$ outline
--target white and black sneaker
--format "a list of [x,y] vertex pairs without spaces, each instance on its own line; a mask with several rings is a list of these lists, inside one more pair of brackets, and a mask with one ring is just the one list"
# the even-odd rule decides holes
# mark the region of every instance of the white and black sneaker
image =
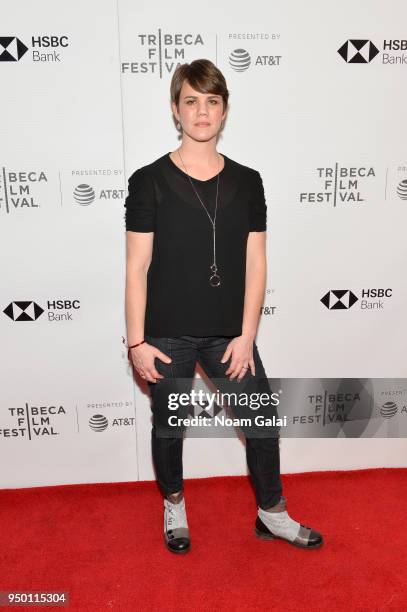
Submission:
[[189,551],[191,545],[190,543],[189,532],[186,513],[184,496],[178,503],[173,503],[167,498],[164,499],[164,540],[169,551],[176,553],[185,553]]

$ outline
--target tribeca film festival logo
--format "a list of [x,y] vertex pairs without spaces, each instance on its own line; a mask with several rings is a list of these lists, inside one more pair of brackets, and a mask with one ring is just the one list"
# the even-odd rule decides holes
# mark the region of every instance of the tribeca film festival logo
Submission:
[[360,394],[352,391],[344,392],[336,392],[336,393],[325,391],[324,394],[312,394],[307,396],[307,404],[312,410],[314,414],[304,414],[293,417],[293,423],[306,424],[317,424],[325,426],[335,423],[342,423],[354,420],[348,417],[352,411],[358,411],[358,408],[362,401]]
[[39,171],[35,170],[29,171],[19,171],[9,170],[5,167],[2,167],[0,182],[0,208],[8,214],[13,210],[22,209],[38,208],[40,205],[39,200],[43,194],[42,185],[48,183],[48,176],[45,171]]
[[[54,62],[56,63],[61,61],[61,50],[66,49],[69,45],[69,41],[67,35],[35,35],[31,37],[31,58],[33,62]],[[29,49],[25,43],[16,36],[2,36],[0,39],[0,61],[5,62],[18,62],[24,57]]]
[[186,62],[187,53],[196,54],[195,49],[198,47],[202,49],[205,44],[202,34],[165,32],[160,28],[155,32],[141,33],[134,36],[139,48],[139,57],[136,59],[130,59],[121,63],[121,73],[142,74],[157,74],[161,79],[165,75],[173,72],[178,65]]
[[316,176],[319,181],[319,189],[311,191],[304,191],[299,194],[299,202],[302,204],[316,204],[331,205],[335,208],[338,204],[353,205],[361,205],[366,201],[362,196],[361,185],[376,175],[373,167],[359,167],[341,166],[336,162],[334,167],[320,167],[316,168]]
[[[367,39],[348,39],[337,51],[344,61],[350,64],[370,63],[380,52],[378,47],[371,41]],[[403,39],[390,39],[383,41],[381,46],[383,51],[382,56],[382,64],[407,64],[407,54],[402,52],[407,51],[407,40]]]
[[[192,51],[195,56],[197,46],[203,50],[199,55],[204,55],[205,40],[203,34],[165,32],[160,27],[156,32],[142,33],[135,36],[138,43],[140,57],[136,59],[130,59],[121,63],[121,72],[133,74],[156,74],[161,78],[165,75],[173,72],[177,66],[187,61],[187,54]],[[282,56],[266,53],[251,55],[248,50],[240,47],[231,51],[228,57],[230,67],[237,72],[244,72],[252,66],[280,66]],[[264,33],[250,35],[250,39],[279,40],[280,34],[275,33],[269,34]],[[236,33],[229,33],[228,40],[234,40],[247,37],[247,35]],[[216,44],[218,35],[216,35]]]
[[[61,428],[57,426],[62,424],[62,415],[67,416],[67,409],[62,405],[31,405],[25,402],[25,405],[8,407],[8,414],[11,419],[11,423],[6,426],[0,427],[0,438],[24,438],[30,440],[41,437],[49,437],[61,435]],[[109,421],[104,415],[98,414],[94,414],[89,420],[88,424],[91,429],[96,432],[101,432],[107,430],[117,430],[135,425],[135,417],[129,416],[115,416],[111,418],[109,428]],[[133,403],[129,401],[121,402],[105,402],[104,405],[109,404],[111,407],[130,408]],[[66,419],[63,420],[65,425]]]
[[46,310],[34,301],[15,301],[11,302],[4,308],[3,313],[15,322],[29,321],[33,322],[38,320],[45,311],[47,320],[50,322],[73,321],[75,313],[80,310],[80,301],[76,299],[72,300],[46,300]]
[[330,290],[319,300],[330,310],[348,310],[359,301],[359,306],[360,310],[382,310],[388,302],[388,299],[392,297],[392,288],[372,288],[370,289],[363,289],[362,288],[359,299],[352,290]]
[[[77,204],[81,206],[87,206],[96,201],[101,202],[122,200],[125,196],[125,190],[123,186],[101,184],[97,187],[88,183],[78,182],[78,177],[86,176],[116,178],[123,178],[123,170],[110,168],[70,170],[69,174],[63,182],[67,184],[64,190],[60,186],[62,182],[61,172],[51,178],[49,173],[43,170],[9,170],[3,166],[0,175],[0,209],[9,214],[14,211],[40,208],[44,202],[52,202],[53,206],[58,200],[61,206],[67,203],[68,205]],[[44,191],[44,186],[48,188]]]
[[26,403],[24,406],[14,407],[8,407],[8,413],[13,422],[11,426],[0,428],[0,437],[5,438],[25,438],[31,440],[40,437],[48,437],[60,435],[60,431],[58,431],[57,426],[61,419],[60,415],[66,416],[66,409],[61,405],[57,406],[55,405],[37,406]]

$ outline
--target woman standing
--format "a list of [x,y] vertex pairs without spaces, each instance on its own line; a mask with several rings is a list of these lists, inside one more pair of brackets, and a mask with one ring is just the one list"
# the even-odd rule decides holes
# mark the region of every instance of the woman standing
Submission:
[[[216,149],[217,139],[227,115],[229,94],[223,74],[210,60],[200,59],[177,67],[171,81],[172,110],[182,137],[179,147],[135,171],[129,178],[126,202],[126,315],[129,355],[136,370],[148,383],[152,400],[152,454],[158,483],[164,497],[164,538],[167,548],[172,552],[183,553],[191,549],[183,487],[182,447],[184,427],[170,426],[168,420],[168,394],[178,378],[192,380],[197,361],[209,377],[249,382],[251,386],[264,384],[267,380],[255,340],[266,280],[266,206],[262,181],[258,171],[238,163]],[[255,489],[258,508],[255,530],[257,536],[267,539],[280,537],[295,545],[311,549],[323,543],[321,534],[294,520],[287,513],[280,477],[279,438],[275,433],[257,437],[242,428],[245,434],[247,463]]]

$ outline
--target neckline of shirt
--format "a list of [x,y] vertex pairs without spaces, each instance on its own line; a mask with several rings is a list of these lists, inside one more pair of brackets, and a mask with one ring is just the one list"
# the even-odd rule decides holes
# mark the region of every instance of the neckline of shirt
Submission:
[[[224,158],[224,166],[219,173],[208,179],[204,180],[199,179],[189,175],[192,180],[201,183],[209,183],[217,179],[217,177],[221,175],[224,171],[226,167],[228,158],[224,153],[220,153]],[[188,177],[187,173],[177,166],[170,156],[170,152],[168,152],[166,156],[165,156],[169,162],[170,166],[187,178]]]

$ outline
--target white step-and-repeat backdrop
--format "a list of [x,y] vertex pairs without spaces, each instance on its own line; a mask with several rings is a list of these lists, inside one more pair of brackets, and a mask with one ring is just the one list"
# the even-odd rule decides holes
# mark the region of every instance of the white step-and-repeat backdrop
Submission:
[[[230,1],[214,7],[192,6],[190,2],[110,0],[32,3],[27,0],[16,4],[3,2],[0,37],[1,117],[0,211],[2,260],[0,329],[1,333],[0,487],[18,487],[74,483],[153,480],[150,440],[151,416],[147,387],[135,383],[120,336],[126,335],[124,312],[125,260],[124,202],[129,174],[179,145],[170,107],[169,84],[177,64],[209,57],[224,72],[231,95],[228,120],[217,150],[262,172],[268,207],[268,282],[257,341],[268,377],[338,378],[407,377],[406,288],[407,167],[405,113],[407,103],[407,6],[404,2],[296,1],[281,3]],[[407,445],[404,438],[373,437],[320,439],[317,426],[314,438],[281,439],[282,472],[405,465]],[[184,448],[184,477],[246,473],[244,448],[237,438],[186,438]],[[405,419],[407,385],[387,390],[382,402],[391,402]],[[309,416],[314,409],[308,396],[298,406],[298,413]],[[331,398],[331,410],[344,398]]]

